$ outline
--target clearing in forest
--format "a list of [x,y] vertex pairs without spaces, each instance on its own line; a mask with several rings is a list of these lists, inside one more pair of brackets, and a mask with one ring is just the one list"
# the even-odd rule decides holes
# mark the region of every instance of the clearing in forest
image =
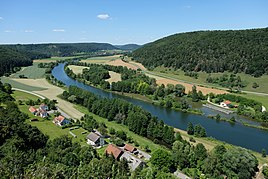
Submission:
[[118,73],[112,71],[109,71],[110,78],[105,80],[106,81],[108,81],[111,85],[112,82],[116,82],[121,81],[121,75],[122,74]]
[[73,71],[73,73],[78,74],[82,74],[84,68],[85,69],[90,67],[80,66],[74,65],[70,65],[67,67]]

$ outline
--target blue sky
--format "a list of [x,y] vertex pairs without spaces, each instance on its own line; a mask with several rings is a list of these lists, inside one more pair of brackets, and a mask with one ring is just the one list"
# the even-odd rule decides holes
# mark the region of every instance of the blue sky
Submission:
[[240,29],[259,28],[268,27],[268,0],[174,0],[75,0],[1,0],[0,5],[0,44],[9,43],[35,43],[58,42],[106,42],[114,44],[119,44],[134,43],[143,44],[174,33],[202,30]]

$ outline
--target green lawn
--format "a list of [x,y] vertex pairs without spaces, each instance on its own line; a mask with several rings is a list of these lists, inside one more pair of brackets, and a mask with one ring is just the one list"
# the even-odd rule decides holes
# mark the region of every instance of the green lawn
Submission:
[[[206,82],[207,76],[208,78],[208,73],[204,72],[198,72],[199,77],[197,79],[187,76],[185,76],[183,71],[181,70],[175,70],[172,68],[158,67],[151,71],[157,74],[163,74],[167,76],[171,77],[184,81],[198,84],[202,84],[208,86],[213,86],[220,87],[219,85],[215,84],[211,84]],[[250,75],[243,73],[238,73],[242,80],[247,82],[247,87],[243,88],[243,90],[247,91],[260,92],[264,93],[268,93],[268,75],[264,75],[258,78],[256,78]],[[211,73],[211,76],[214,77],[218,77],[223,75],[224,74],[231,74],[227,72],[223,73]],[[259,87],[255,89],[253,88],[252,87],[253,82],[255,82],[259,84]]]
[[44,78],[45,76],[45,72],[46,68],[38,68],[38,63],[33,63],[33,65],[32,66],[24,67],[19,71],[11,75],[10,77],[15,78],[19,78],[20,75],[23,75],[28,78],[33,79]]
[[245,97],[251,99],[261,102],[263,105],[264,106],[265,106],[268,111],[268,96],[263,96],[255,94],[251,94],[247,93],[248,94],[237,94],[237,95]]
[[43,87],[45,88],[43,88],[32,86],[26,85],[22,83],[12,80],[12,78],[6,77],[1,77],[2,84],[3,83],[7,83],[11,84],[13,88],[17,88],[29,91],[41,91],[46,89],[48,88]]
[[[54,139],[63,135],[67,135],[72,138],[74,142],[79,142],[80,144],[85,145],[86,143],[86,137],[88,134],[88,132],[82,128],[71,130],[71,132],[75,134],[78,137],[74,138],[69,132],[70,130],[69,128],[63,129],[60,127],[55,125],[52,121],[52,120],[54,116],[53,115],[48,119],[44,119],[40,117],[36,116],[29,112],[29,106],[24,103],[22,104],[24,105],[18,105],[19,109],[23,112],[29,115],[29,119],[26,120],[26,123],[31,124],[29,125],[35,126],[43,133],[47,135],[48,135],[50,140]],[[14,91],[12,95],[16,100],[20,100],[24,101],[29,99],[36,100],[38,99],[38,97],[24,92],[18,91]],[[30,119],[36,118],[39,120],[37,121],[31,122]],[[87,133],[83,134],[81,133],[83,132],[87,132]],[[34,107],[38,107],[38,104],[37,106]]]
[[17,100],[23,100],[21,101],[26,100],[31,100],[29,99],[35,100],[40,99],[40,98],[31,94],[19,91],[13,91],[12,97],[13,97]]
[[105,123],[108,128],[113,128],[116,130],[124,130],[122,131],[126,132],[127,136],[131,136],[134,140],[138,142],[140,146],[139,148],[143,149],[147,144],[151,150],[151,151],[155,151],[156,149],[163,148],[163,147],[154,143],[150,140],[144,137],[138,135],[132,132],[125,126],[121,124],[119,124],[113,121],[109,121],[106,119],[89,112],[88,111],[86,108],[81,106],[75,105],[74,107],[80,111],[85,114],[89,114],[90,115],[99,122],[101,122]]

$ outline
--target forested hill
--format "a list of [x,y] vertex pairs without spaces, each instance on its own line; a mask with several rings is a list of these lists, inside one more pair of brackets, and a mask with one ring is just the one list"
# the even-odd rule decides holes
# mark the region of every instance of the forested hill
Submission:
[[263,29],[241,30],[211,31],[201,31],[177,34],[166,37],[151,43],[147,44],[133,52],[133,58],[147,67],[154,67],[163,65],[167,67],[181,68],[186,71],[195,71],[218,72],[228,71],[237,72],[244,72],[256,76],[260,76],[263,74],[268,74],[268,28],[261,28]]
[[128,44],[124,45],[113,45],[116,47],[122,50],[126,50],[131,51],[135,50],[141,47],[141,45],[133,44]]
[[22,44],[12,45],[2,45],[11,48],[18,51],[29,52],[33,53],[44,54],[50,56],[70,56],[79,53],[88,53],[97,51],[102,50],[112,50],[117,49],[117,48],[110,44],[106,43],[51,43],[47,44],[28,44],[20,45]]
[[0,46],[0,76],[5,75],[3,74],[11,72],[13,71],[15,67],[28,66],[32,64],[32,60],[31,57],[34,57],[34,54],[19,52],[10,48]]

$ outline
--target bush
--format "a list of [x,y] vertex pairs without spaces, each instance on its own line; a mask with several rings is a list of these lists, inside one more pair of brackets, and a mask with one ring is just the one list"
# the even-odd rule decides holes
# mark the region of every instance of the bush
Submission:
[[192,137],[190,137],[189,140],[190,142],[194,142],[195,143],[196,142],[194,138]]

